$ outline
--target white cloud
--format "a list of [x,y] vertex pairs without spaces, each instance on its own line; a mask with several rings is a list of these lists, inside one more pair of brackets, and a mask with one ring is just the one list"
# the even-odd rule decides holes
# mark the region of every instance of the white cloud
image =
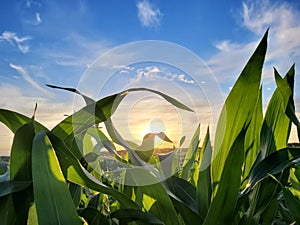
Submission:
[[194,84],[195,84],[195,81],[191,79],[185,78],[187,77],[183,74],[179,74],[178,77],[179,80],[185,83]]
[[37,89],[41,91],[46,94],[50,95],[51,93],[46,90],[40,86],[37,82],[32,79],[28,73],[23,67],[15,65],[11,63],[10,62],[10,67],[14,69],[18,72],[19,72],[20,76],[21,74],[23,78],[29,83]]
[[232,83],[239,74],[249,58],[254,51],[259,41],[268,27],[270,27],[268,42],[268,49],[265,62],[263,76],[267,79],[263,82],[273,82],[273,66],[283,73],[285,73],[293,63],[300,64],[300,39],[298,38],[300,35],[300,11],[293,7],[292,3],[282,2],[279,1],[275,2],[266,0],[260,1],[252,1],[248,0],[243,3],[241,10],[240,25],[250,31],[255,35],[255,40],[247,43],[238,42],[234,42],[230,40],[221,40],[214,46],[220,51],[207,61],[207,62],[210,67],[220,82],[230,81]]
[[37,25],[41,24],[42,20],[39,12],[36,12],[35,16],[36,14],[36,19]]
[[147,27],[155,27],[160,25],[160,20],[162,15],[159,9],[154,7],[148,0],[145,0],[138,2],[137,5],[136,5],[138,9],[138,17],[142,26]]
[[0,37],[0,39],[8,41],[12,46],[18,45],[17,46],[22,53],[27,53],[29,50],[29,45],[23,43],[31,39],[31,37],[30,36],[20,37],[17,36],[16,33],[8,31],[4,31]]
[[266,0],[262,1],[248,1],[243,4],[243,13],[242,15],[243,21],[242,25],[254,33],[260,35],[270,26],[269,47],[269,51],[267,55],[267,60],[276,62],[275,66],[277,66],[287,70],[294,61],[300,62],[300,39],[298,38],[300,35],[300,11],[291,4],[284,2],[273,2]]
[[149,66],[143,69],[138,69],[137,72],[137,79],[146,78],[156,77],[159,75],[157,74],[161,72],[161,70],[156,66]]
[[230,42],[232,41],[228,40],[224,40],[220,42],[215,45],[216,48],[223,52],[228,52],[236,45]]

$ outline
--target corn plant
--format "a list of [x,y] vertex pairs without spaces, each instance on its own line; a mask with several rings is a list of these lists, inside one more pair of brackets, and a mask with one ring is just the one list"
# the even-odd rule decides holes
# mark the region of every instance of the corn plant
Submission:
[[[1,161],[0,186],[0,224],[152,224],[181,225],[200,224],[205,225],[300,224],[300,143],[288,144],[292,123],[297,127],[299,137],[300,123],[296,116],[293,96],[295,70],[293,65],[283,78],[274,68],[274,75],[277,87],[263,115],[261,75],[267,48],[268,30],[242,71],[226,100],[220,115],[213,144],[208,129],[203,144],[199,147],[200,125],[196,130],[183,160],[179,159],[176,154],[170,153],[172,161],[167,171],[159,167],[164,158],[153,154],[153,137],[158,136],[165,141],[171,141],[164,133],[150,134],[144,138],[144,145],[140,146],[124,140],[115,128],[111,118],[116,108],[126,95],[136,91],[149,91],[159,95],[167,101],[182,110],[192,110],[183,104],[159,91],[142,88],[130,89],[95,101],[75,89],[47,85],[51,87],[73,92],[82,96],[86,102],[86,106],[63,120],[50,130],[35,120],[35,112],[31,118],[13,111],[0,108],[0,119],[14,134],[9,166]],[[128,170],[121,170],[118,182],[103,174],[113,168],[118,167],[121,163],[128,168],[139,167],[138,174],[151,183],[140,185],[136,178],[137,173],[132,173]],[[105,148],[112,156],[109,160],[98,153],[99,146]],[[116,144],[121,145],[127,152],[126,156],[121,156],[116,149]],[[108,135],[104,134],[98,126],[101,122],[105,125]],[[127,178],[138,182],[129,184],[123,181]],[[92,139],[96,140],[97,144],[92,145]],[[101,163],[107,167],[96,167]],[[167,180],[161,178],[171,174]]]

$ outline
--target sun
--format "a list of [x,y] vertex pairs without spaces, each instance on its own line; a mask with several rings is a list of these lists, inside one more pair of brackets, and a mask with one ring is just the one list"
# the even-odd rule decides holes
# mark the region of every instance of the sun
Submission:
[[166,132],[166,128],[164,122],[159,118],[154,118],[152,119],[151,119],[150,123],[146,125],[142,130],[141,128],[140,135],[142,137],[143,137],[148,133],[155,133],[164,132],[164,133]]

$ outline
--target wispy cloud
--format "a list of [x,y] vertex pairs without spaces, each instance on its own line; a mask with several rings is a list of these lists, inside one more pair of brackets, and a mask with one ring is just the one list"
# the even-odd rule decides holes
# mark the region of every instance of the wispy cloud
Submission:
[[35,12],[37,13],[34,15],[36,15],[36,19],[37,25],[41,24],[42,22],[41,16],[39,12]]
[[243,21],[242,25],[248,29],[256,34],[261,34],[267,27],[271,27],[270,38],[270,50],[267,56],[267,60],[272,60],[277,62],[282,67],[287,64],[288,68],[294,61],[300,61],[300,39],[295,37],[300,37],[300,11],[291,4],[284,2],[271,3],[271,1],[265,0],[263,1],[248,1],[243,3],[243,11],[242,15]]
[[138,17],[142,26],[147,27],[156,27],[160,25],[160,22],[162,15],[159,9],[157,8],[147,0],[142,0],[144,1],[139,1],[136,6],[137,6],[138,12]]
[[8,31],[4,31],[0,37],[0,40],[4,40],[8,41],[12,46],[18,45],[17,46],[22,53],[27,53],[29,50],[29,45],[25,43],[32,38],[30,36],[20,37],[17,36],[16,33]]
[[10,67],[16,70],[24,79],[25,80],[37,89],[43,92],[44,93],[49,95],[51,93],[49,92],[45,89],[41,87],[38,83],[31,78],[29,74],[23,67],[15,65],[11,63],[10,62]]
[[279,1],[275,2],[266,0],[260,1],[247,1],[242,4],[239,20],[240,26],[250,31],[255,35],[255,40],[245,43],[234,42],[230,40],[222,40],[215,44],[215,47],[220,51],[208,60],[208,64],[221,82],[230,79],[233,83],[233,77],[237,77],[243,67],[251,55],[263,34],[268,27],[270,27],[268,51],[266,58],[266,63],[264,69],[264,78],[273,77],[272,67],[274,66],[284,73],[285,73],[294,62],[300,64],[300,38],[294,38],[300,36],[300,12],[297,8],[293,7],[292,3],[282,2]]

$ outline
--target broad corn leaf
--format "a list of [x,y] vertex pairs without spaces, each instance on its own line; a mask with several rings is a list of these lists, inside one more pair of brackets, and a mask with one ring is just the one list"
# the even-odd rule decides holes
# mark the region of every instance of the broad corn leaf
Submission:
[[32,164],[33,174],[32,172],[34,195],[39,224],[82,224],[78,216],[65,180],[61,170],[54,150],[49,139],[43,131],[41,131],[34,137],[32,149]]
[[244,188],[247,183],[248,176],[252,166],[255,161],[260,149],[260,133],[262,126],[263,121],[262,102],[262,88],[260,88],[260,92],[254,112],[250,123],[246,133],[245,140],[245,159],[243,173],[243,182],[242,189]]
[[248,192],[260,181],[268,177],[270,173],[271,174],[274,175],[280,173],[285,170],[285,169],[294,165],[294,161],[299,159],[300,157],[300,148],[287,148],[279,150],[271,154],[255,166],[252,170],[250,174],[249,181],[247,187],[243,192],[244,194]]
[[214,198],[213,199],[204,222],[203,225],[210,225],[214,224],[223,225],[227,225],[232,223],[236,214],[236,206],[240,188],[242,170],[242,166],[244,157],[243,148],[244,150],[244,141],[245,131],[242,131],[238,136],[232,146],[226,159],[222,176],[220,180],[219,187]]
[[287,82],[291,80],[294,81],[294,68],[292,66],[284,78],[281,78],[276,69],[274,69],[275,78],[277,85],[277,87],[269,103],[266,113],[261,133],[261,155],[258,159],[259,161],[271,153],[279,149],[287,147],[287,142],[289,137],[291,125],[291,121],[285,113],[289,102],[292,98],[293,92],[293,83]]
[[[230,149],[238,136],[241,132],[250,122],[260,93],[259,89],[261,80],[261,74],[266,52],[268,31],[267,31],[254,53],[249,60],[235,84],[226,100],[225,104],[223,108],[218,122],[215,139],[214,146],[212,168],[212,181],[214,186],[213,193],[213,197],[215,197],[227,158],[230,153]],[[244,151],[242,148],[240,151]]]
[[201,159],[199,175],[197,182],[197,199],[199,207],[199,213],[204,219],[209,209],[211,201],[212,188],[211,181],[211,164],[212,148],[210,140],[210,134],[209,129],[207,129],[207,133],[202,147],[200,161]]
[[[32,121],[32,118],[30,118],[26,116],[16,112],[10,110],[4,109],[0,109],[0,122],[2,122],[4,124],[14,133],[22,126]],[[34,123],[35,131],[37,132],[41,130],[47,130],[44,126],[39,123],[35,121]]]
[[[32,142],[35,135],[35,132],[33,124],[34,122],[32,119],[30,122],[20,127],[16,132],[14,137],[12,146],[11,151],[10,176],[12,181],[19,181],[32,182]],[[29,187],[19,192],[12,194],[13,203],[17,215],[17,219],[20,224],[26,223],[27,219],[28,211],[30,206],[33,201],[33,192],[31,184]]]
[[[137,202],[141,201],[144,206],[148,203],[144,201],[151,201],[151,207],[147,211],[155,216],[166,224],[170,224],[174,225],[179,224],[178,219],[177,213],[171,200],[170,197],[165,189],[159,181],[152,175],[150,171],[142,168],[137,168],[135,169],[126,171],[126,183],[130,182],[136,186],[135,190],[136,198]],[[141,178],[145,182],[143,185]],[[145,185],[146,182],[150,185]]]
[[29,186],[30,186],[32,182],[30,181],[6,181],[4,182],[0,182],[0,197],[1,197],[12,194],[13,193],[24,190],[25,189]]

